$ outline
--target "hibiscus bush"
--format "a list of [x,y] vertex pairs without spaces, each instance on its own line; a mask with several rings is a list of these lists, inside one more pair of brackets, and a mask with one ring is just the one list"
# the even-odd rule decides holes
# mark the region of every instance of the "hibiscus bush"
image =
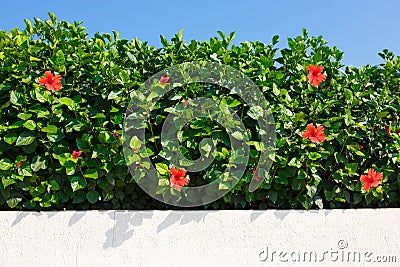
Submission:
[[[204,42],[193,40],[187,42],[182,39],[182,30],[170,40],[161,35],[162,47],[157,48],[137,39],[129,40],[119,38],[118,33],[97,33],[90,38],[81,23],[58,21],[52,13],[48,20],[25,20],[26,28],[0,32],[0,209],[46,210],[51,209],[157,209],[175,208],[159,202],[144,192],[136,183],[129,171],[124,157],[122,131],[124,116],[133,92],[144,82],[157,72],[180,63],[195,61],[212,61],[228,65],[242,72],[258,86],[268,102],[276,124],[276,149],[271,170],[268,175],[257,173],[255,167],[264,148],[260,138],[254,113],[241,98],[220,87],[195,83],[177,87],[164,96],[150,116],[146,129],[146,147],[133,143],[130,149],[139,151],[144,149],[172,192],[180,193],[187,187],[209,183],[225,169],[231,153],[230,141],[221,125],[205,118],[197,118],[187,124],[180,138],[180,150],[185,157],[194,160],[204,153],[213,153],[215,160],[208,169],[196,173],[189,173],[172,165],[162,151],[161,130],[167,115],[179,104],[190,107],[190,100],[199,97],[211,97],[232,108],[239,116],[246,128],[249,141],[250,157],[245,174],[233,189],[219,200],[199,208],[216,209],[255,209],[399,207],[400,157],[400,58],[386,49],[379,53],[384,62],[378,66],[346,67],[340,62],[344,54],[336,47],[330,47],[322,37],[310,37],[305,29],[300,36],[288,39],[287,48],[277,49],[278,36],[273,36],[270,45],[257,41],[232,44],[234,33],[227,35],[221,32]],[[248,191],[248,184],[253,178],[263,183],[253,192]],[[209,137],[215,144],[213,150],[199,141]],[[159,85],[170,83],[169,76],[159,79]]]

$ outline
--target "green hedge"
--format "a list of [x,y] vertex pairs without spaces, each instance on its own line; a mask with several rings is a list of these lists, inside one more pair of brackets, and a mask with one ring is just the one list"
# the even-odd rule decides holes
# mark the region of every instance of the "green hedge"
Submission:
[[[400,58],[386,50],[379,54],[385,62],[379,66],[345,67],[340,62],[344,54],[335,47],[329,47],[322,37],[309,37],[306,30],[298,37],[288,39],[288,48],[277,49],[278,36],[273,37],[270,45],[259,42],[244,42],[238,45],[232,44],[234,32],[226,36],[222,32],[205,42],[182,40],[182,30],[169,41],[161,35],[162,48],[156,48],[136,39],[130,41],[118,38],[118,34],[96,34],[90,38],[80,23],[58,22],[52,13],[50,18],[44,21],[35,18],[33,22],[26,20],[26,30],[0,31],[0,208],[33,210],[62,209],[156,209],[175,208],[152,199],[136,183],[125,163],[121,138],[124,115],[130,100],[130,93],[157,72],[180,63],[206,60],[228,65],[242,72],[256,83],[268,101],[276,124],[276,153],[270,173],[255,192],[249,192],[248,184],[254,177],[253,172],[262,148],[254,117],[241,98],[228,93],[226,89],[199,84],[184,85],[164,96],[148,121],[146,147],[153,163],[166,170],[160,172],[168,184],[170,165],[161,152],[160,136],[162,125],[170,109],[185,100],[197,97],[211,97],[228,105],[238,114],[246,127],[250,143],[250,158],[245,175],[234,188],[221,199],[204,207],[210,209],[323,208],[399,207],[400,152]],[[198,118],[189,123],[182,135],[181,152],[191,160],[200,157],[199,141],[208,136],[218,145],[213,152],[215,159],[210,168],[197,173],[190,173],[189,186],[207,183],[225,168],[230,155],[230,142],[221,126],[203,118]],[[39,82],[46,70],[61,75],[62,89],[52,92]],[[315,143],[301,136],[309,123],[323,127],[326,140]],[[323,66],[326,80],[317,86],[310,85],[308,70],[309,65]],[[382,181],[368,189],[359,179],[371,168],[383,175]],[[73,151],[83,151],[79,157],[72,157]]]

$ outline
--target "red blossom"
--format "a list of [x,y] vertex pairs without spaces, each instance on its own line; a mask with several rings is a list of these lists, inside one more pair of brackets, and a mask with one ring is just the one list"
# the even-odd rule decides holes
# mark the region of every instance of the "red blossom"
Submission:
[[118,132],[114,132],[113,135],[115,137],[120,138],[121,137],[119,133]]
[[370,168],[367,175],[361,175],[360,177],[360,181],[364,183],[362,187],[365,191],[367,191],[372,187],[377,187],[382,180],[383,176],[380,172],[376,172],[374,169]]
[[170,177],[170,181],[173,186],[174,189],[179,191],[181,190],[183,186],[187,185],[189,182],[189,180],[185,177],[186,171],[184,168],[180,168],[180,170],[174,167],[171,167],[170,170],[171,175]]
[[71,155],[74,159],[76,159],[80,157],[80,156],[83,152],[82,151],[78,151],[74,150]]
[[258,175],[256,170],[253,170],[254,178],[255,181],[258,182],[262,180]]
[[159,81],[160,84],[166,84],[170,79],[170,77],[168,76],[162,76]]
[[386,134],[390,135],[391,132],[389,126],[385,126],[385,128]]
[[359,150],[361,150],[365,147],[361,145],[360,145],[359,148]]
[[320,83],[326,80],[326,77],[322,72],[324,68],[325,67],[319,66],[309,65],[308,68],[308,79],[311,85],[315,87],[318,87]]
[[16,165],[18,167],[20,167],[24,164],[22,162],[18,162]]
[[45,85],[48,90],[55,91],[62,89],[61,78],[62,78],[61,75],[52,75],[51,71],[45,71],[45,77],[39,78],[39,82],[41,85]]
[[186,109],[186,107],[188,103],[188,101],[186,100],[183,101],[183,105]]
[[324,127],[322,126],[318,126],[317,128],[312,124],[314,123],[311,123],[307,125],[307,130],[305,130],[302,134],[303,138],[310,139],[311,142],[315,143],[320,142],[324,142],[326,139],[326,137],[324,133]]

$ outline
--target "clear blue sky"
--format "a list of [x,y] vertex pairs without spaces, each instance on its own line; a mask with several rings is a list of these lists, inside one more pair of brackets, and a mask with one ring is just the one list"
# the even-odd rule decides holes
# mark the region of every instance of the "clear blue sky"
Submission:
[[400,55],[400,0],[341,0],[325,1],[321,0],[293,1],[286,0],[262,1],[209,0],[195,1],[156,1],[152,0],[142,1],[126,0],[122,1],[98,0],[67,0],[63,1],[49,0],[1,0],[0,30],[9,30],[15,27],[24,28],[23,18],[32,19],[36,17],[47,20],[47,11],[54,13],[59,19],[71,22],[81,20],[91,36],[95,31],[104,32],[119,31],[121,37],[129,39],[136,37],[155,46],[160,46],[159,34],[170,38],[181,29],[185,29],[183,37],[187,40],[193,39],[204,40],[217,35],[217,29],[225,32],[236,31],[235,43],[243,41],[261,41],[269,43],[273,35],[280,35],[280,47],[286,47],[286,37],[294,37],[301,34],[302,27],[309,29],[310,35],[322,35],[329,45],[335,45],[345,52],[343,63],[349,65],[377,64],[382,63],[377,53],[386,48]]

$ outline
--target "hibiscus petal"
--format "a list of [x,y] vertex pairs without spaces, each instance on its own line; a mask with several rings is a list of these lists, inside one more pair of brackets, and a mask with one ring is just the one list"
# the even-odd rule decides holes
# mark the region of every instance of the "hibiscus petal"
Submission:
[[316,129],[314,125],[312,124],[314,123],[310,123],[307,125],[307,129],[311,132],[315,132]]
[[371,184],[370,183],[367,183],[363,184],[362,188],[366,191],[368,191],[370,188]]
[[60,83],[54,83],[53,85],[53,89],[56,91],[60,90],[61,88],[62,90],[62,84]]
[[325,134],[321,133],[319,135],[318,133],[316,137],[318,141],[319,142],[323,142],[327,139],[326,138]]
[[311,72],[314,72],[316,68],[314,65],[310,65],[306,68]]
[[310,132],[309,131],[305,131],[302,133],[302,137],[304,138],[308,138],[312,136]]
[[314,77],[311,81],[312,82],[310,82],[313,87],[318,87],[320,83],[320,81],[317,81],[319,80]]
[[382,181],[379,180],[377,181],[375,181],[371,183],[371,187],[377,187],[380,183]]
[[370,168],[368,171],[368,176],[372,177],[376,175],[376,173],[374,169]]
[[47,78],[43,77],[41,78],[39,78],[39,83],[43,85],[48,83],[47,80]]
[[178,172],[177,168],[173,167],[170,168],[170,172],[173,176],[177,176],[179,172]]
[[320,73],[324,70],[324,67],[322,66],[316,66],[314,71]]
[[369,180],[368,176],[366,175],[361,175],[360,177],[360,181],[363,182],[368,182]]
[[45,71],[45,75],[48,80],[51,80],[53,77],[52,73],[50,72],[52,71]]
[[54,86],[51,84],[46,83],[48,84],[45,85],[48,90],[55,91]]
[[53,82],[57,83],[61,82],[62,77],[60,76],[62,75],[55,75],[53,78]]
[[179,177],[183,177],[186,173],[186,170],[183,168],[181,168],[178,174]]

